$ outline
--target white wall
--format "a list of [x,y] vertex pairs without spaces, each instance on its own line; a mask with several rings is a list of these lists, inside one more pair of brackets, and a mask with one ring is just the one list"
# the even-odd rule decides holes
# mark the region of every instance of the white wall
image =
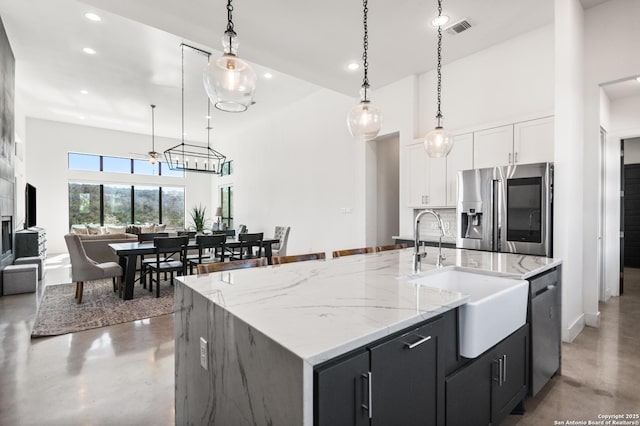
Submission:
[[[528,119],[552,115],[554,102],[554,63],[553,46],[554,41],[553,26],[549,25],[442,66],[442,110],[445,128],[451,131],[488,128],[494,123],[506,124]],[[423,136],[435,126],[437,81],[435,70],[419,75],[419,136]],[[443,41],[443,58],[446,62],[446,35]],[[471,33],[459,37],[472,37]]]
[[[69,231],[68,198],[68,184],[69,180],[103,183],[130,183],[179,186],[185,186],[185,206],[187,210],[194,205],[202,203],[212,215],[215,211],[212,205],[211,176],[203,174],[187,174],[187,178],[178,178],[130,175],[126,174],[76,171],[68,171],[68,152],[91,153],[127,157],[131,157],[130,152],[145,152],[149,150],[151,141],[150,136],[69,124],[32,118],[27,118],[26,123],[27,142],[26,147],[26,181],[37,187],[37,225],[47,230],[47,249],[50,254],[67,252],[63,236]],[[178,143],[178,141],[156,137],[156,150],[161,151]],[[187,215],[185,219],[187,226],[190,220]]]
[[[597,185],[598,173],[592,172],[599,169],[600,84],[615,81],[640,74],[640,57],[637,53],[640,49],[640,27],[637,20],[640,15],[640,2],[633,0],[610,0],[584,12],[584,29],[585,67],[584,90],[584,182],[582,186],[584,194],[584,222],[583,226],[584,242],[584,307],[587,323],[597,320],[598,310],[598,288],[596,274],[597,221],[598,201],[597,192],[589,189]],[[607,235],[605,235],[605,250],[608,254],[606,273],[607,286],[617,289],[618,273],[614,259],[619,254],[619,243],[615,235],[614,226],[607,226]],[[615,131],[616,121],[626,121],[617,117],[615,102],[611,106],[611,121],[612,131],[608,143],[607,155],[613,155],[614,158],[607,158],[605,163],[613,165],[615,161],[615,146],[619,146],[620,134],[627,137],[638,136],[630,128],[625,131]],[[620,179],[607,169],[608,193],[616,187],[615,179]],[[607,215],[607,222],[615,222],[619,220],[613,213]],[[613,197],[609,197],[606,203],[613,203]]]
[[563,340],[572,341],[584,327],[583,294],[583,264],[582,247],[583,229],[581,219],[585,213],[575,206],[581,206],[583,197],[582,185],[583,171],[582,165],[583,101],[583,10],[579,0],[555,0],[555,117],[554,152],[555,160],[554,183],[554,256],[563,259],[562,290],[562,324]]
[[346,122],[348,111],[358,100],[321,88],[316,92],[261,121],[249,123],[227,139],[219,139],[220,151],[234,161],[234,177],[223,181],[234,185],[234,223],[247,225],[249,232],[263,232],[267,235],[273,235],[275,225],[291,226],[287,252],[291,254],[357,247],[365,243],[364,143],[353,139],[348,132]]

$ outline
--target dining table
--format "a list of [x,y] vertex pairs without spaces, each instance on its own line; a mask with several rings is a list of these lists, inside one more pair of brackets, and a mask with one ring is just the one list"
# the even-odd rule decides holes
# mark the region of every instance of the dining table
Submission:
[[[141,256],[150,255],[155,253],[155,247],[152,241],[147,242],[113,243],[107,244],[119,258],[119,263],[123,270],[123,276],[122,280],[124,288],[122,294],[123,300],[128,300],[133,299],[134,287],[135,283],[138,257]],[[276,238],[266,238],[262,240],[262,246],[264,250],[264,257],[266,257],[269,265],[272,265],[272,245],[281,242]],[[228,238],[224,244],[225,249],[232,249],[241,247],[241,242],[236,237]],[[198,245],[195,239],[191,239],[187,246],[187,250],[198,250]]]

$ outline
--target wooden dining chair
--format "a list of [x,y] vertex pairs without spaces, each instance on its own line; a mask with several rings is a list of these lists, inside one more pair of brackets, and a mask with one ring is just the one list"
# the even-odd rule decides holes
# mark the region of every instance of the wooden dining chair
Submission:
[[238,269],[268,266],[267,258],[263,257],[261,258],[247,259],[227,262],[205,263],[197,265],[198,274],[217,272]]
[[[263,237],[263,233],[244,233],[238,235],[238,240],[240,243],[238,252],[234,252],[230,258],[230,259],[235,260],[240,260],[252,258],[258,258],[262,257],[263,244],[262,243]],[[257,252],[253,252],[255,248],[257,248]]]
[[366,247],[364,248],[348,249],[333,251],[332,253],[332,257],[335,258],[346,256],[359,254],[372,253],[376,252],[376,247]]
[[[180,275],[185,275],[186,271],[186,256],[187,246],[189,241],[188,236],[180,236],[178,237],[167,237],[154,239],[155,253],[155,262],[150,263],[146,266],[151,272],[150,276],[149,291],[153,291],[153,282],[156,281],[156,297],[159,297],[160,273],[170,273],[170,283],[173,285],[174,272]],[[178,254],[178,260],[172,257]],[[155,281],[153,274],[155,271]]]
[[[138,279],[142,284],[146,290],[146,278],[148,274],[148,264],[155,262],[155,253],[150,255],[140,255],[140,275]],[[158,233],[142,233],[138,234],[138,242],[143,243],[149,242],[153,242],[155,238],[162,238],[170,236],[168,232],[160,232]],[[168,259],[163,259],[164,262]]]
[[376,247],[376,251],[379,252],[393,250],[400,249],[404,249],[408,247],[408,243],[401,243],[399,244],[388,245],[378,246]]
[[217,261],[224,262],[224,254],[226,238],[226,234],[218,234],[216,235],[200,235],[196,236],[196,243],[198,246],[198,251],[197,255],[187,255],[187,259],[188,261],[190,274],[193,274],[193,267],[204,263],[211,263]]
[[303,261],[316,260],[325,260],[326,257],[325,252],[319,252],[317,253],[310,253],[306,254],[294,255],[273,256],[272,261],[273,265],[283,264]]

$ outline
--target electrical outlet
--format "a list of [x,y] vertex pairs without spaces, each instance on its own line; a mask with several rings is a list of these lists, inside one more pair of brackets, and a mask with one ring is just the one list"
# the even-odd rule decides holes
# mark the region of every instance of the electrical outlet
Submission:
[[201,367],[206,370],[208,370],[208,352],[207,341],[203,338],[201,336],[200,341],[200,359]]

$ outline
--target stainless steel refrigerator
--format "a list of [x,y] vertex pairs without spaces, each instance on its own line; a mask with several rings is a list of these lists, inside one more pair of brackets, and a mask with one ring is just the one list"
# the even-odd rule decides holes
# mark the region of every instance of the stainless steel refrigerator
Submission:
[[547,256],[552,257],[553,209],[553,163],[537,163],[535,164],[522,164],[490,168],[458,171],[457,238],[456,246],[460,248]]

